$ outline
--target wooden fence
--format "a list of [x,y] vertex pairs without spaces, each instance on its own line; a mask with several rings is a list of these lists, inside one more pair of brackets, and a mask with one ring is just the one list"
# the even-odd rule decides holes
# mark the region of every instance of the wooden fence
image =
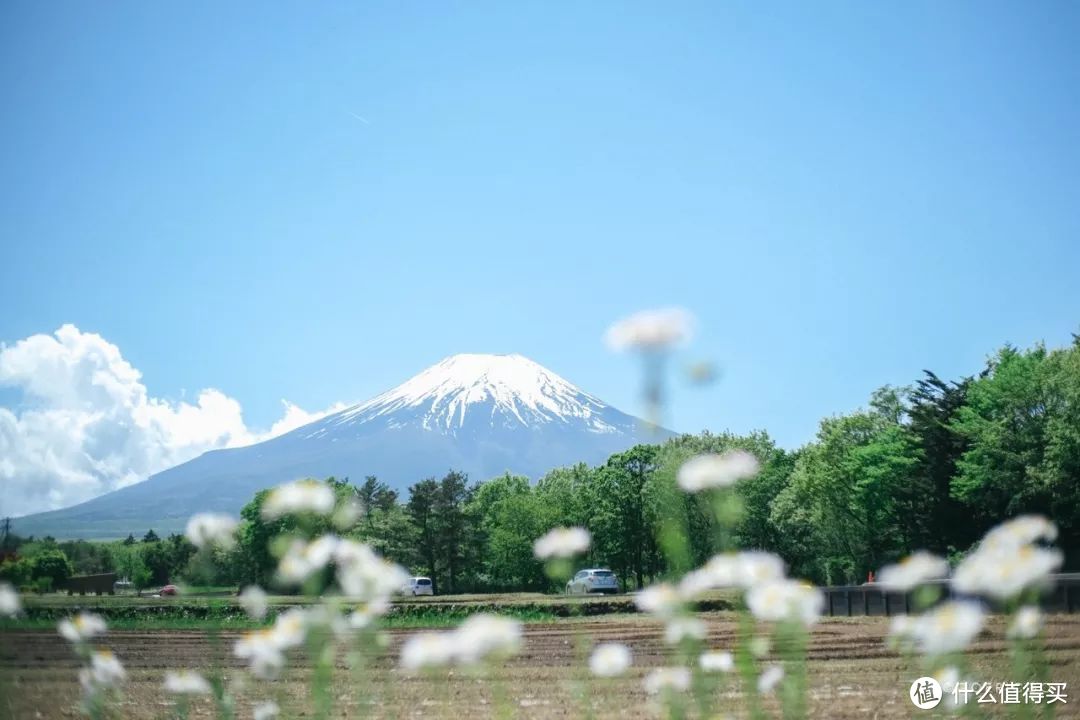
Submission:
[[[825,615],[846,617],[865,616],[890,616],[914,612],[910,593],[888,591],[876,584],[826,587],[822,589],[826,597]],[[1080,573],[1054,575],[1052,588],[1044,592],[1040,599],[1041,608],[1047,612],[1071,613],[1080,611]],[[941,600],[963,597],[953,591],[946,581],[935,582],[943,589]]]

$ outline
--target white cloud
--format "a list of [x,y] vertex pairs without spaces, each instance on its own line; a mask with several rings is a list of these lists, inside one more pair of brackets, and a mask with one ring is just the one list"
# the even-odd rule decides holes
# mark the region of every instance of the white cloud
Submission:
[[95,333],[84,333],[72,325],[64,325],[52,335],[37,334],[10,345],[0,345],[0,386],[14,387],[23,398],[16,408],[0,407],[0,515],[19,515],[67,506],[131,484],[215,448],[243,446],[279,435],[346,407],[339,403],[321,412],[309,412],[284,400],[284,415],[265,433],[246,427],[239,402],[216,389],[201,390],[193,402],[175,402],[150,396],[138,370],[123,358],[118,347]]

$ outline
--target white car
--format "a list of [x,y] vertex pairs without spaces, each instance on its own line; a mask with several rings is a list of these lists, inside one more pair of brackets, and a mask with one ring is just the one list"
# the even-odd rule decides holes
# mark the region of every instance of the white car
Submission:
[[618,580],[614,572],[608,569],[593,568],[581,570],[566,584],[566,594],[605,593],[610,594],[619,593]]
[[433,596],[433,584],[430,578],[421,576],[416,576],[411,578],[402,586],[402,594],[415,596],[422,595]]

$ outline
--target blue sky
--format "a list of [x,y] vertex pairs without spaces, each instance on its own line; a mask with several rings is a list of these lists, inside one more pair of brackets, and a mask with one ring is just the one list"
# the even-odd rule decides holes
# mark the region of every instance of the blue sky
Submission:
[[679,304],[695,312],[701,327],[683,359],[712,358],[724,369],[723,381],[706,390],[678,390],[668,423],[680,431],[765,428],[789,448],[811,439],[819,417],[859,407],[877,385],[911,383],[925,367],[949,378],[977,371],[987,354],[1004,342],[1065,344],[1080,322],[1080,6],[1074,3],[602,3],[235,3],[8,3],[0,7],[0,239],[0,340],[9,343],[71,323],[116,344],[156,397],[177,399],[211,386],[240,401],[247,423],[264,428],[280,416],[282,397],[309,409],[369,397],[455,352],[521,352],[624,410],[639,411],[634,361],[607,351],[601,337],[609,322],[638,309]]

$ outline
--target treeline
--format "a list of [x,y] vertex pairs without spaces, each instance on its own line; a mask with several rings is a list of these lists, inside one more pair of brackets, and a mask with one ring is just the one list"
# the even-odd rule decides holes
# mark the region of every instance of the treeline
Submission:
[[[136,590],[164,585],[174,579],[196,579],[202,584],[203,562],[192,562],[197,550],[183,535],[173,534],[162,540],[151,528],[138,542],[132,534],[122,541],[108,542],[78,540],[58,541],[51,537],[38,539],[7,535],[0,539],[0,579],[8,582],[24,591],[45,592],[62,589],[67,579],[72,576],[116,572],[120,578],[128,580]],[[231,578],[226,578],[226,585],[235,581]]]
[[[863,582],[871,572],[921,547],[956,559],[992,526],[1008,517],[1031,511],[1048,515],[1058,524],[1069,568],[1080,562],[1080,338],[1067,348],[1000,349],[977,375],[948,382],[929,372],[909,387],[876,390],[865,409],[822,420],[815,440],[794,452],[778,448],[766,433],[684,435],[660,445],[640,445],[612,456],[600,467],[581,465],[553,470],[535,483],[512,474],[477,483],[456,472],[414,483],[405,499],[374,476],[358,484],[329,479],[340,499],[354,499],[366,512],[345,534],[370,542],[384,555],[434,580],[439,593],[554,589],[533,555],[533,541],[553,526],[579,525],[593,533],[592,548],[580,565],[611,567],[630,588],[704,561],[718,550],[710,495],[683,493],[675,483],[678,466],[695,454],[740,449],[753,453],[761,462],[761,473],[735,485],[737,501],[726,538],[732,546],[775,551],[787,561],[793,574],[823,584]],[[262,491],[243,510],[237,547],[210,556],[175,554],[168,578],[209,585],[273,583],[273,538],[291,532],[290,519],[265,523],[260,510],[268,492]],[[145,549],[141,560],[162,582],[161,565],[151,563],[162,551]],[[185,541],[175,536],[159,543],[180,548]],[[317,530],[336,530],[329,518]]]

